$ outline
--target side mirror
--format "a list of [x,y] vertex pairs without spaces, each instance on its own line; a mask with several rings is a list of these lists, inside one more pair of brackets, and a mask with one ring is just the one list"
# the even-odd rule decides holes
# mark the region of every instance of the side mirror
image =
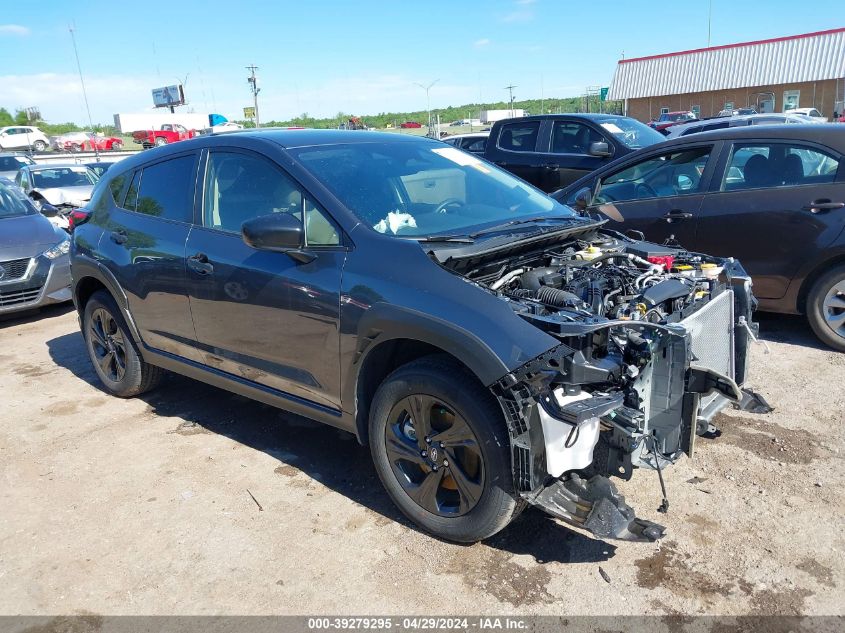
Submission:
[[592,200],[592,191],[589,187],[585,187],[576,192],[574,199],[574,206],[580,211],[585,211]]
[[46,217],[55,217],[59,215],[59,209],[53,205],[48,203],[44,202],[39,209],[42,215]]
[[677,177],[677,191],[690,191],[693,187],[693,181],[688,175],[682,174]]
[[588,153],[593,156],[598,157],[609,157],[612,153],[609,146],[607,142],[603,141],[599,141],[591,143]]
[[243,223],[241,231],[243,241],[248,245],[256,249],[286,253],[296,260],[302,263],[308,263],[316,257],[302,250],[304,242],[304,231],[302,223],[298,218],[289,213],[280,212],[257,217]]

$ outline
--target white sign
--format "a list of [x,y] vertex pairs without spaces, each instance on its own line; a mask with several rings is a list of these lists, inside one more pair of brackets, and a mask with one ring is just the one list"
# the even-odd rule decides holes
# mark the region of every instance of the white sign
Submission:
[[165,107],[182,105],[184,102],[183,90],[181,85],[173,85],[151,90],[155,107]]

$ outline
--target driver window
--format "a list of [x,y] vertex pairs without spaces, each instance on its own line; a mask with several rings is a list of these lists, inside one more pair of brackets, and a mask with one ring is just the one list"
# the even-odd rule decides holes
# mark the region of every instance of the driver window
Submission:
[[293,214],[302,222],[303,196],[298,186],[267,159],[233,152],[210,152],[207,164],[203,200],[203,226],[225,231],[239,233],[244,222],[263,215],[283,212]]
[[706,147],[692,148],[651,157],[608,176],[601,180],[599,192],[592,203],[597,204],[652,198],[668,197],[692,194],[702,192],[702,178],[712,147]]
[[552,135],[551,153],[578,154],[584,155],[588,154],[591,144],[595,142],[606,141],[600,134],[588,126],[577,122],[559,121],[554,124]]

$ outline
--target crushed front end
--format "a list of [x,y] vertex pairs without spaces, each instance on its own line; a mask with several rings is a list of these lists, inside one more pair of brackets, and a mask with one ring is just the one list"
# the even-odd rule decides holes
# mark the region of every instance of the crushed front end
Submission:
[[[750,279],[739,263],[597,232],[541,252],[526,253],[485,276],[483,267],[469,276],[498,294],[520,317],[556,338],[560,344],[506,375],[491,387],[505,413],[511,438],[513,472],[517,489],[525,499],[556,517],[603,538],[652,541],[664,535],[662,526],[637,518],[610,480],[611,475],[628,480],[637,466],[656,470],[662,481],[662,470],[685,455],[693,456],[697,436],[718,434],[711,420],[727,403],[742,401],[750,341],[756,337],[756,325],[750,320],[754,302]],[[662,511],[669,506],[664,494]]]

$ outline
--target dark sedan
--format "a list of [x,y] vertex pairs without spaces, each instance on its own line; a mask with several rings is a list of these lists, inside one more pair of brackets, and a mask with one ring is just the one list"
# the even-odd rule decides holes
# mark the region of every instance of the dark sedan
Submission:
[[845,351],[845,169],[845,129],[827,125],[776,125],[724,129],[678,138],[627,156],[553,194],[556,199],[581,208],[606,212],[612,229],[641,231],[650,241],[682,244],[687,249],[739,257],[754,279],[754,291],[762,309],[775,312],[805,314],[817,337],[832,347]]

